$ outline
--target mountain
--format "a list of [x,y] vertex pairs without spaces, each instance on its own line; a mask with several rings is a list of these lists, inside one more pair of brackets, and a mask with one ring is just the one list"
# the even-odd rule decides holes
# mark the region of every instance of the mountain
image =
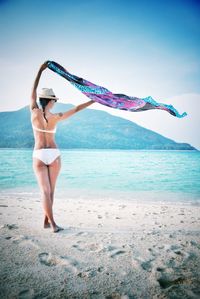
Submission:
[[[138,125],[131,121],[118,117],[112,115],[106,112],[92,109],[85,109],[80,111],[66,120],[59,122],[57,126],[56,141],[58,147],[63,148],[110,149],[130,149],[177,150],[196,150],[194,147],[187,143],[178,143],[159,134]],[[29,105],[19,110],[8,112],[0,112],[0,125],[1,129],[0,134],[0,147],[9,148],[33,148],[34,140],[30,119]],[[68,110],[75,106],[69,104],[57,103],[52,111],[53,112],[62,112]]]
[[[200,107],[200,94],[190,93],[186,94],[181,94],[167,98],[161,99],[155,99],[159,102],[173,105],[180,113],[187,112],[187,116],[183,118],[179,118],[175,117],[164,111],[160,110],[150,110],[148,111],[135,113],[131,112],[124,113],[124,111],[117,109],[112,109],[106,110],[111,114],[124,118],[134,122],[141,126],[158,133],[177,142],[185,142],[190,144],[195,148],[200,150],[200,140],[199,135],[200,119],[199,115]],[[100,109],[106,106],[102,105],[95,104]]]

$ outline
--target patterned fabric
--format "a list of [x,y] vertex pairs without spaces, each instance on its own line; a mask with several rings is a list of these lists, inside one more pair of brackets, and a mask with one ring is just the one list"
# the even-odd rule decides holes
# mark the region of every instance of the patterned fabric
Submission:
[[96,85],[86,80],[75,75],[71,74],[59,64],[53,61],[48,61],[48,68],[60,75],[69,81],[73,85],[77,88],[85,95],[96,102],[114,108],[122,110],[126,110],[134,112],[145,111],[145,110],[156,109],[164,110],[168,112],[174,116],[181,118],[187,115],[187,113],[179,114],[179,112],[171,105],[156,102],[151,96],[144,98],[133,97],[122,94],[114,94],[106,88]]

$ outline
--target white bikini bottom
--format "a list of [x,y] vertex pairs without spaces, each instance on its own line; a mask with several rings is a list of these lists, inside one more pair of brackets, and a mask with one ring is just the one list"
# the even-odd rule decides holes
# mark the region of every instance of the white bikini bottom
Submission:
[[37,149],[33,150],[33,153],[32,157],[34,157],[40,160],[47,165],[51,164],[55,159],[61,155],[60,150],[57,148],[43,148],[41,149]]

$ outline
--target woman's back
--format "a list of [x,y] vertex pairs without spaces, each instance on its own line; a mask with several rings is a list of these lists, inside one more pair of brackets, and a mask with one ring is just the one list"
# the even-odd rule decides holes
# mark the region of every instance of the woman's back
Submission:
[[54,135],[56,131],[56,120],[54,114],[50,113],[47,115],[45,115],[46,119],[44,117],[42,110],[38,108],[36,108],[31,111],[31,121],[33,129],[35,141],[35,144],[34,149],[47,148],[57,148],[57,146],[54,140]]

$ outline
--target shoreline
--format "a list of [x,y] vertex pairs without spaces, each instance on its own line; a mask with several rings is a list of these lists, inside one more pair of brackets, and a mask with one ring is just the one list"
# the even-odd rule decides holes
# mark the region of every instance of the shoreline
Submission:
[[57,224],[65,229],[57,233],[52,233],[51,228],[43,229],[43,213],[41,201],[36,194],[30,198],[27,194],[15,195],[11,198],[0,193],[0,208],[1,218],[0,222],[1,240],[1,268],[0,273],[2,280],[0,294],[2,298],[104,298],[122,299],[159,298],[198,298],[200,293],[200,276],[199,272],[200,264],[200,207],[191,205],[177,205],[166,203],[133,202],[109,198],[91,199],[60,197],[55,196],[54,209],[54,216]]
[[[111,151],[116,152],[156,152],[167,152],[171,153],[176,152],[180,152],[184,153],[187,152],[189,153],[200,152],[200,149],[195,148],[193,149],[132,149],[106,148],[66,148],[58,147],[58,149],[62,152],[60,153],[67,151],[76,152],[77,151],[84,152],[82,151],[89,152],[94,152],[103,151],[107,152]],[[17,150],[28,151],[32,152],[34,148],[29,148],[7,147],[0,147],[0,150]]]
[[[200,206],[200,197],[195,194],[187,194],[182,192],[178,193],[174,192],[152,191],[122,191],[104,190],[104,191],[96,189],[94,190],[69,188],[65,190],[61,186],[57,186],[55,192],[55,196],[57,199],[61,198],[72,199],[89,200],[94,201],[99,200],[103,201],[112,200],[116,202],[142,204],[157,205],[155,204],[166,205],[175,205]],[[28,186],[12,188],[5,188],[0,190],[0,197],[8,197],[13,198],[23,196],[21,197],[33,198],[37,197],[39,200],[41,197],[38,185],[32,187]]]

